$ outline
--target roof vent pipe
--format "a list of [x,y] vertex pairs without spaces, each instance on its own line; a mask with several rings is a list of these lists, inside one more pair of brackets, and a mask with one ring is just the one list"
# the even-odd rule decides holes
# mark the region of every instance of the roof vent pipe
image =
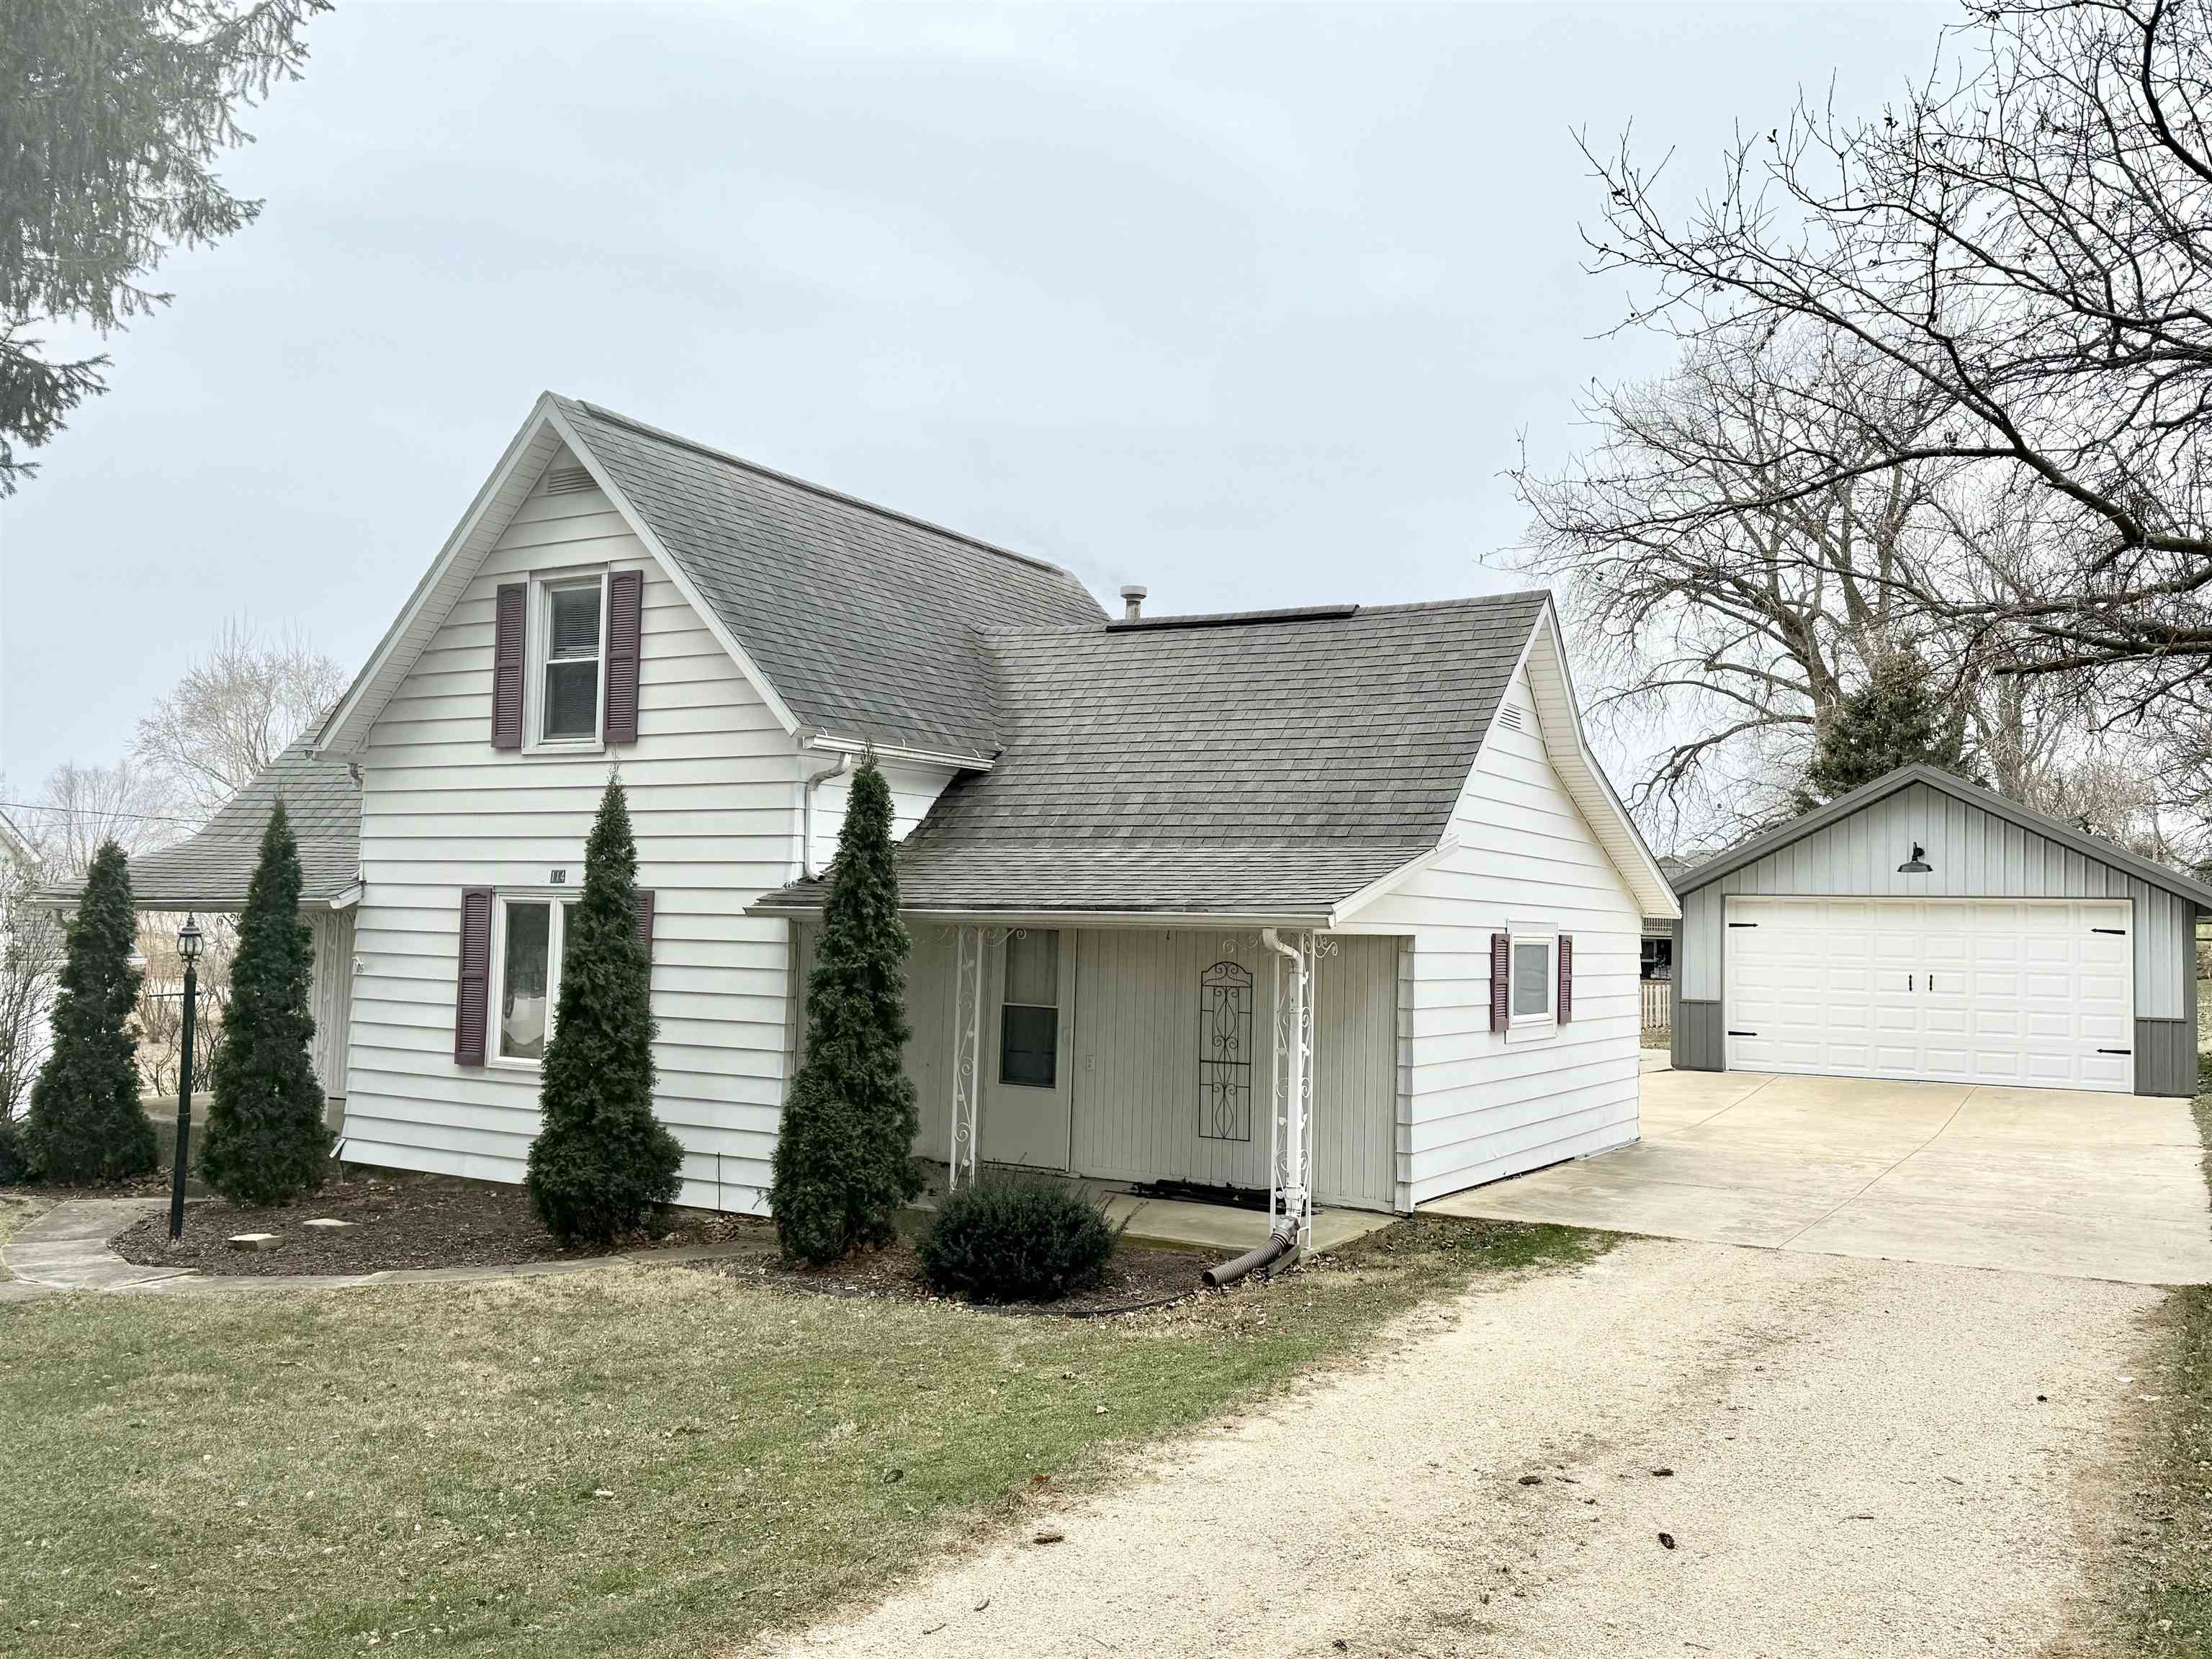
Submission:
[[1140,619],[1142,603],[1147,595],[1147,588],[1139,585],[1124,585],[1120,591],[1125,605],[1125,620],[1133,621]]

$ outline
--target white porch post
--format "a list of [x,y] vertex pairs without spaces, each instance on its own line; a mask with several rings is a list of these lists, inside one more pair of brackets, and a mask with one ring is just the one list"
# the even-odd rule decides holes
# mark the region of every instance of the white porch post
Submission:
[[977,1105],[981,1076],[979,1054],[985,970],[986,930],[981,926],[955,927],[956,979],[954,1006],[954,1051],[951,1073],[951,1117],[948,1142],[948,1193],[958,1189],[963,1176],[971,1187],[975,1181]]

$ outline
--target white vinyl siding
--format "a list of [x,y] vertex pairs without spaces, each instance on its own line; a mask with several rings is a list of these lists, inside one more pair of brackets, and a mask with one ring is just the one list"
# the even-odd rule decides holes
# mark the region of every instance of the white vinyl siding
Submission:
[[527,499],[377,721],[362,755],[362,860],[367,883],[353,947],[359,960],[347,1085],[347,1157],[366,1163],[519,1182],[540,1121],[535,1069],[456,1065],[453,1042],[460,890],[468,884],[544,893],[555,867],[580,885],[586,841],[608,773],[605,755],[495,751],[489,743],[494,590],[536,571],[590,565],[644,570],[640,738],[620,759],[640,855],[639,884],[655,892],[652,1006],[658,1024],[656,1110],[685,1147],[682,1203],[725,1210],[763,1210],[785,1079],[787,948],[782,921],[745,917],[744,905],[796,872],[798,781],[805,760],[739,670],[599,490]]
[[[1362,928],[1401,927],[1413,934],[1412,996],[1398,1159],[1401,1188],[1413,1204],[1494,1179],[1634,1141],[1638,1133],[1638,959],[1642,922],[1637,901],[1553,769],[1526,666],[1516,672],[1504,701],[1521,719],[1494,723],[1446,831],[1455,848],[1356,917]],[[1495,1034],[1490,1029],[1491,935],[1528,930],[1533,918],[1574,940],[1573,1016],[1567,1024]]]
[[[884,761],[878,765],[893,794],[893,840],[902,840],[915,827],[957,773],[951,768],[897,761]],[[849,797],[852,775],[850,771],[828,779],[816,786],[814,805],[814,845],[809,867],[817,873],[826,872],[835,857]],[[807,757],[808,776],[835,763],[835,757],[815,750]]]

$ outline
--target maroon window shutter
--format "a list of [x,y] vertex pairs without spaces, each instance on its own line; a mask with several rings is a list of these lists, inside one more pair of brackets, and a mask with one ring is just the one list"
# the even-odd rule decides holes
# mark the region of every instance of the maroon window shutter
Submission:
[[462,890],[455,1024],[454,1057],[457,1064],[482,1066],[486,1060],[487,1026],[492,889],[471,886]]
[[520,749],[523,744],[525,690],[525,653],[527,583],[501,584],[496,590],[492,729],[492,745],[496,749]]
[[611,744],[634,743],[637,737],[643,572],[627,570],[612,572],[609,576],[607,650],[604,672],[605,740]]
[[1504,1032],[1509,1024],[1509,998],[1510,961],[1510,936],[1504,932],[1492,934],[1491,946],[1490,1028],[1492,1032]]
[[1558,975],[1557,1022],[1564,1025],[1571,1021],[1572,1010],[1573,967],[1573,939],[1562,933],[1558,939]]
[[649,964],[652,957],[654,917],[654,893],[649,890],[639,890],[635,896],[635,912],[638,935]]

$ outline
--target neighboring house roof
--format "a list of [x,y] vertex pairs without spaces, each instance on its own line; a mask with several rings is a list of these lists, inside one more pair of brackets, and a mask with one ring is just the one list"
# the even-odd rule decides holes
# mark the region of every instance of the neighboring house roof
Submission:
[[[1085,629],[990,635],[1006,746],[992,771],[959,776],[900,848],[901,902],[911,910],[1018,914],[1103,912],[1327,916],[1357,892],[1437,850],[1507,685],[1547,615],[1548,595],[1537,591],[1433,604],[1115,622]],[[795,884],[757,902],[762,912],[818,908],[827,885],[817,878]],[[1668,893],[1654,866],[1644,884],[1662,903]]]
[[[344,760],[318,757],[312,752],[312,737],[304,734],[282,753],[190,838],[128,860],[134,901],[138,909],[234,911],[242,908],[273,805],[283,798],[297,842],[302,872],[301,905],[313,909],[341,905],[358,880],[360,792]],[[73,900],[82,888],[81,878],[42,890],[41,898]]]
[[1066,570],[757,465],[586,403],[546,393],[325,729],[329,749],[355,750],[539,477],[564,446],[583,464],[792,733],[874,744],[878,749],[987,764],[1002,744],[981,631],[1097,623],[1105,614],[1079,580]]
[[2065,846],[2088,859],[2121,871],[2201,906],[2212,906],[2212,887],[2138,855],[2106,839],[2087,833],[2075,825],[2021,805],[1994,792],[1930,766],[1917,764],[1895,769],[1812,812],[1738,845],[1674,878],[1677,894],[1690,893],[1913,785],[1922,785]]

